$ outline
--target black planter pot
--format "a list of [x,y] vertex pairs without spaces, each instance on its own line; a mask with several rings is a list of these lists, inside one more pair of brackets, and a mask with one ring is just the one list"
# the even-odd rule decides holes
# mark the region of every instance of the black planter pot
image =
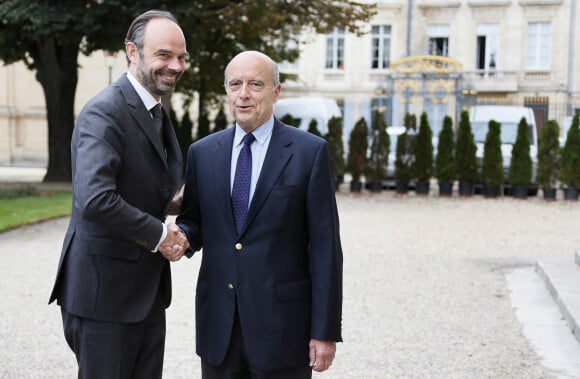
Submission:
[[574,187],[568,187],[564,188],[564,199],[567,200],[577,201],[579,196],[579,189]]
[[408,193],[409,185],[408,181],[404,181],[396,180],[395,185],[395,190],[397,194],[406,194]]
[[528,188],[529,187],[525,186],[515,185],[517,186],[512,186],[512,195],[514,198],[521,199],[527,199],[528,195]]
[[498,185],[490,185],[484,184],[482,187],[482,195],[486,198],[496,198],[499,196],[500,192],[500,186]]
[[439,196],[447,197],[452,196],[453,190],[453,183],[451,182],[441,182],[443,183],[439,183]]
[[459,185],[458,190],[459,196],[466,197],[473,196],[474,190],[474,183],[460,182]]
[[542,190],[543,194],[543,198],[546,200],[556,200],[557,190],[556,188],[543,188]]
[[429,181],[418,181],[416,182],[415,191],[416,193],[422,195],[428,195],[429,193],[430,184]]
[[382,191],[382,185],[381,181],[373,180],[368,183],[368,189],[371,191],[369,192],[377,193]]
[[362,183],[359,181],[351,181],[350,184],[350,191],[353,192],[361,192],[362,188]]

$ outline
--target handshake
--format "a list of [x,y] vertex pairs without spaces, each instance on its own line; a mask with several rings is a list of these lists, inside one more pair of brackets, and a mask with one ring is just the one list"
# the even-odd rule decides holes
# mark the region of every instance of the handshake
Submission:
[[158,247],[158,251],[168,260],[172,262],[180,260],[184,253],[189,248],[189,244],[187,239],[179,227],[175,223],[167,224],[167,236]]

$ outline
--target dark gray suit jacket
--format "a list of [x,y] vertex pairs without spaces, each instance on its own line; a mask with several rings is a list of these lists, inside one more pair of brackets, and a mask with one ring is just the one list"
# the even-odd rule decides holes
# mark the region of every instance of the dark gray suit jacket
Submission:
[[115,322],[135,322],[143,320],[150,310],[159,290],[166,307],[171,303],[171,282],[169,262],[160,255],[152,253],[162,234],[162,226],[171,200],[181,182],[181,155],[175,134],[168,117],[165,113],[164,133],[167,155],[154,129],[152,117],[124,74],[120,79],[89,101],[78,116],[72,139],[73,211],[65,237],[56,280],[49,302],[57,299],[59,304],[70,313],[95,320]]
[[334,183],[328,146],[323,139],[284,124],[275,119],[271,140],[250,206],[246,223],[241,233],[237,235],[232,211],[230,189],[230,170],[234,127],[215,133],[193,144],[189,149],[182,211],[177,220],[194,249],[204,248],[196,293],[196,327],[197,353],[210,364],[219,365],[223,360],[227,350],[237,305],[248,360],[252,366],[265,371],[308,365],[308,345],[311,338],[341,342],[342,279],[342,255]]

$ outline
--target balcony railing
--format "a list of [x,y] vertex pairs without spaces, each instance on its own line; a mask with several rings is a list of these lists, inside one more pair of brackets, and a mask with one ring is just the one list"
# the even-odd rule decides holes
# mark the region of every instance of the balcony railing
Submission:
[[471,71],[463,71],[463,79],[472,86],[472,88],[478,92],[514,92],[518,90],[518,82],[517,73],[513,71],[489,70],[475,70]]

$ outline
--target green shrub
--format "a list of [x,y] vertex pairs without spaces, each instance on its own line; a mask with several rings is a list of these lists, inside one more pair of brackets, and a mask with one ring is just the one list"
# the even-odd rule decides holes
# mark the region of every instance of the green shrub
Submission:
[[367,181],[380,181],[387,178],[386,170],[388,163],[389,146],[390,146],[388,133],[386,132],[387,124],[385,118],[384,113],[377,109],[374,112],[371,133],[371,144],[370,155],[367,161],[366,173]]
[[477,147],[476,146],[470,124],[468,111],[464,110],[461,114],[460,122],[457,134],[457,138],[455,158],[457,165],[457,177],[460,182],[472,184],[478,182],[478,176],[476,154]]
[[336,177],[341,177],[344,175],[345,167],[344,155],[343,134],[342,118],[336,117],[332,117],[328,122],[328,131],[325,137],[329,145],[330,152],[334,173]]
[[427,112],[421,113],[419,129],[415,142],[415,163],[414,170],[415,176],[418,181],[429,181],[433,174],[433,154],[432,131],[428,119]]
[[557,182],[559,171],[559,139],[560,129],[558,123],[554,120],[547,120],[541,128],[538,144],[538,155],[537,184],[543,188],[548,189],[555,188]]
[[406,114],[404,122],[406,129],[405,133],[398,135],[396,147],[395,174],[395,180],[402,182],[407,182],[414,178],[413,168],[415,159],[414,146],[416,136],[415,132],[416,128],[416,115]]
[[307,131],[317,136],[322,137],[322,135],[318,129],[317,125],[318,123],[316,119],[312,119],[309,124],[308,129]]
[[576,113],[567,134],[566,141],[562,151],[560,168],[561,167],[560,179],[565,186],[575,188],[580,188],[580,113]]
[[508,174],[508,182],[513,186],[528,186],[532,184],[533,165],[530,153],[530,128],[525,118],[523,116],[518,125],[516,140],[512,148],[512,156]]
[[351,174],[353,182],[360,182],[360,179],[364,172],[366,165],[366,157],[368,145],[368,129],[367,124],[364,118],[361,118],[355,125],[351,132],[349,142],[349,150],[347,160],[347,170]]
[[440,183],[448,183],[453,182],[456,178],[456,164],[454,155],[455,145],[455,137],[453,129],[451,117],[445,116],[442,129],[439,135],[437,149],[437,154],[435,162],[435,176]]
[[504,182],[503,163],[503,159],[501,149],[501,124],[493,120],[489,120],[489,128],[485,139],[483,156],[481,176],[483,184],[490,185],[500,185]]

